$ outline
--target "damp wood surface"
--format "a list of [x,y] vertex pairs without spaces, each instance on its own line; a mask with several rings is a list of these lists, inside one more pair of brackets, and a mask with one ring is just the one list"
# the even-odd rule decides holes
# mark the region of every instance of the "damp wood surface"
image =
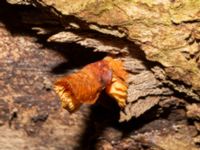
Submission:
[[[66,1],[36,0],[32,1],[14,0],[1,0],[0,5],[0,134],[0,149],[5,150],[37,149],[46,150],[74,150],[85,149],[110,150],[114,149],[119,150],[127,149],[140,150],[148,149],[157,150],[198,150],[200,142],[200,110],[200,92],[199,56],[200,22],[200,2],[187,0],[179,1],[142,1],[132,0],[128,1],[116,0],[84,0]],[[53,85],[57,78],[76,71],[88,64],[102,59],[107,55],[115,57],[124,62],[124,67],[128,73],[128,98],[125,108],[120,110],[116,103],[104,92],[94,106],[84,105],[74,113],[70,113],[61,108],[60,100],[53,90]]]

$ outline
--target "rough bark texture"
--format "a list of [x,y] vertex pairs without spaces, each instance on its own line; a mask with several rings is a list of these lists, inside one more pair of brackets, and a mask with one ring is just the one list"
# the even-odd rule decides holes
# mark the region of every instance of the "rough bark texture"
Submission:
[[[200,34],[200,1],[185,0],[181,1],[169,1],[105,0],[58,0],[54,1],[48,0],[7,0],[10,4],[4,1],[0,2],[0,90],[0,149],[67,149],[131,149],[178,150],[199,149],[200,137],[200,114],[199,110],[200,92],[199,46]],[[124,66],[129,73],[128,85],[129,84],[127,104],[124,110],[120,110],[112,100],[103,93],[97,105],[92,107],[84,106],[72,115],[60,108],[60,103],[51,86],[56,78],[102,58],[107,55],[111,55],[124,61]]]

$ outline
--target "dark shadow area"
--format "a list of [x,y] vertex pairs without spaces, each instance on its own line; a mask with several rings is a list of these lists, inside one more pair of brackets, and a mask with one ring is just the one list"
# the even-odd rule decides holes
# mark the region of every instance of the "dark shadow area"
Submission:
[[119,114],[119,108],[116,102],[104,93],[103,93],[95,105],[91,106],[91,112],[89,117],[90,119],[86,122],[87,126],[83,135],[82,136],[78,146],[74,149],[77,150],[95,150],[96,146],[96,144],[101,137],[102,134],[105,129],[109,127],[113,127],[117,125],[118,124]]
[[45,40],[39,39],[37,42],[41,43],[43,46],[57,52],[63,56],[65,59],[66,57],[66,62],[59,64],[53,68],[52,67],[51,73],[54,74],[62,74],[70,72],[73,72],[73,69],[79,69],[90,63],[100,60],[104,57],[106,56],[106,54],[101,52],[93,52],[93,49],[85,48],[79,45],[71,43],[72,44],[58,43],[47,43]]
[[[119,117],[119,112],[120,110],[116,103],[109,97],[103,94],[100,98],[98,103],[91,107],[91,113],[89,117],[90,119],[86,122],[87,126],[86,130],[82,136],[78,146],[77,146],[75,150],[95,150],[97,147],[97,143],[98,143],[102,140],[107,140],[103,133],[106,129],[110,127],[122,133],[118,140],[121,140],[138,134],[139,133],[143,134],[146,133],[154,131],[152,130],[161,131],[161,133],[163,129],[171,129],[174,123],[183,122],[187,123],[187,120],[184,112],[184,107],[178,106],[170,106],[169,108],[163,109],[161,113],[158,106],[156,106],[151,109],[144,114],[137,118],[132,118],[130,121],[126,122],[121,122],[121,123],[118,121]],[[144,143],[146,142],[142,143],[140,144],[146,144]],[[159,116],[157,115],[160,114]]]
[[[2,21],[13,36],[18,35],[24,35],[37,36],[35,32],[36,31],[31,30],[33,26],[34,27],[38,27],[36,26],[50,28],[51,30],[55,32],[60,30],[63,29],[58,19],[52,14],[46,12],[46,10],[41,10],[35,7],[27,5],[11,5],[6,2],[6,0],[1,0],[0,7],[0,21]],[[52,34],[52,32],[49,33]]]
[[[47,22],[41,22],[41,24],[37,21],[41,20],[37,18],[37,14],[41,16],[45,13],[38,9],[30,6],[9,5],[3,0],[0,4],[0,21],[2,21],[6,27],[13,36],[18,35],[27,35],[35,37],[37,40],[36,42],[40,43],[43,47],[50,49],[50,50],[58,52],[60,54],[65,58],[66,58],[66,62],[64,62],[52,68],[52,74],[60,74],[68,72],[68,70],[77,69],[81,68],[87,64],[94,62],[101,59],[106,55],[105,53],[97,52],[94,53],[92,48],[85,48],[79,45],[72,43],[54,43],[52,42],[50,43],[46,41],[49,36],[50,35],[54,33],[50,32],[49,34],[41,35],[37,35],[35,31],[31,30],[31,28],[38,25],[41,27],[43,26],[48,27],[54,28],[53,31],[56,32],[63,30],[64,28],[54,17],[54,16],[50,14],[46,15],[47,16],[50,15],[49,20],[51,20],[51,21]],[[24,21],[23,14],[33,16],[31,22],[35,23],[34,22],[34,19],[37,20],[35,24],[28,24],[25,19]],[[55,22],[51,24],[51,22]],[[48,18],[44,18],[47,19],[48,21]],[[34,12],[34,14],[31,13]]]

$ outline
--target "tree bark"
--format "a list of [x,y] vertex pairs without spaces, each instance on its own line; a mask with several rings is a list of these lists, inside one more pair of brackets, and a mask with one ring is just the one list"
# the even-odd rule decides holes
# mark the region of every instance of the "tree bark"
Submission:
[[[134,0],[130,1],[118,0],[58,0],[54,1],[48,0],[7,0],[10,4],[2,1],[2,10],[0,10],[1,26],[0,34],[1,38],[0,49],[1,53],[0,74],[1,99],[0,104],[0,129],[3,136],[0,140],[0,145],[4,145],[3,149],[13,149],[12,144],[18,149],[76,149],[125,149],[129,148],[142,149],[164,149],[176,150],[199,149],[200,138],[198,132],[200,128],[199,115],[200,104],[200,63],[199,59],[200,21],[200,1],[191,1],[187,0],[179,1],[140,1]],[[128,73],[128,92],[127,105],[121,111],[110,98],[103,94],[98,103],[91,108],[85,105],[72,115],[60,108],[60,103],[52,88],[54,82],[57,78],[102,58],[107,55],[111,55],[124,62],[124,67]],[[34,142],[26,143],[30,138]],[[31,33],[31,28],[36,34]]]

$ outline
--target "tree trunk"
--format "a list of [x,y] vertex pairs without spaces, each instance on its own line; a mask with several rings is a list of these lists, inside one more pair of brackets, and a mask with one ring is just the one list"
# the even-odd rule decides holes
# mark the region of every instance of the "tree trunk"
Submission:
[[[200,137],[199,133],[200,129],[200,58],[200,1],[173,1],[167,0],[163,1],[113,0],[58,0],[54,1],[48,0],[12,0],[2,1],[0,4],[0,35],[1,39],[0,46],[0,97],[0,145],[2,150],[7,149],[90,149],[135,149],[178,150],[199,149]],[[69,113],[61,108],[59,99],[53,89],[53,83],[60,77],[75,71],[108,55],[123,61],[125,69],[128,73],[128,96],[124,110],[119,108],[115,102],[103,92],[95,105],[91,106],[84,105],[74,113]]]

